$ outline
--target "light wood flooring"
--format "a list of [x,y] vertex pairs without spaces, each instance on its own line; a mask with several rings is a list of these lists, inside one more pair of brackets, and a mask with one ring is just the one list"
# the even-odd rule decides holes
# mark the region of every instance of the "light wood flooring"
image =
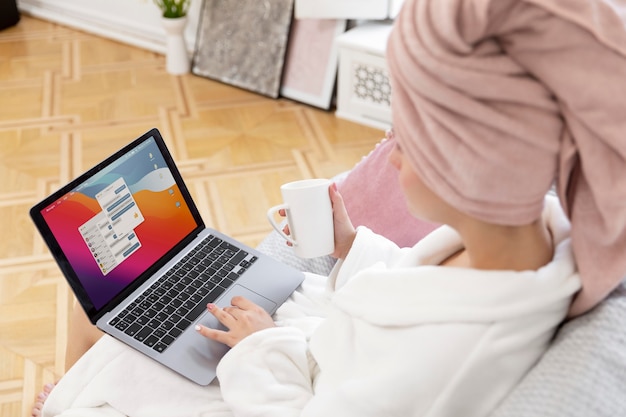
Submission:
[[353,167],[383,136],[383,132],[339,119],[332,113],[283,99],[275,100],[193,75],[171,76],[165,72],[163,56],[23,15],[19,26],[0,32],[0,416],[28,416],[35,396],[44,384],[62,376],[69,313],[73,300],[71,292],[29,219],[28,210],[34,203],[150,128],[159,128],[175,158],[207,224],[255,246],[271,231],[265,217],[266,208],[280,202],[279,185],[290,180],[312,177],[330,177]]

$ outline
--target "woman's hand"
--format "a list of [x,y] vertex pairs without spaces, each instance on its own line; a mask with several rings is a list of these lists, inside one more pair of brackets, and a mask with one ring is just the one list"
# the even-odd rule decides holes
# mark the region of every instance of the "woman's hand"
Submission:
[[340,259],[344,259],[350,250],[356,236],[356,231],[352,223],[346,210],[342,196],[338,191],[335,182],[329,188],[329,192],[333,209],[333,215],[335,242],[335,250],[332,255],[334,257]]
[[203,336],[232,347],[242,340],[246,337],[258,331],[276,326],[272,318],[264,309],[242,296],[235,296],[231,301],[231,307],[221,308],[213,304],[208,304],[207,308],[228,330],[226,331],[214,329],[199,325],[196,326],[196,330]]

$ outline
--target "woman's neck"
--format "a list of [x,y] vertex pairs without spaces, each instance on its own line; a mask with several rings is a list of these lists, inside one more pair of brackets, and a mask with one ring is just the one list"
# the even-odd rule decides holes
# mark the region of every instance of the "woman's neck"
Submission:
[[466,222],[456,229],[461,235],[464,245],[464,249],[445,260],[441,265],[468,267],[489,270],[513,270],[517,271],[530,270],[535,270],[547,264],[552,260],[554,251],[551,233],[543,220],[539,219],[530,224],[521,226],[500,226],[478,221]]

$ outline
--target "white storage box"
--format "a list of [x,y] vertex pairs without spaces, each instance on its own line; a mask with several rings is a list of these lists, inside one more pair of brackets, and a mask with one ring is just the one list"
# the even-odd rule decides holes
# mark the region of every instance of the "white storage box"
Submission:
[[381,20],[395,17],[400,7],[404,0],[295,0],[294,8],[295,18],[298,19],[313,18],[318,19],[345,19],[356,20],[360,19]]
[[391,110],[390,106],[391,94],[385,55],[387,41],[391,28],[391,23],[368,23],[349,30],[337,38],[339,53],[339,60],[337,88],[337,103],[336,116],[342,118],[385,130],[391,126]]

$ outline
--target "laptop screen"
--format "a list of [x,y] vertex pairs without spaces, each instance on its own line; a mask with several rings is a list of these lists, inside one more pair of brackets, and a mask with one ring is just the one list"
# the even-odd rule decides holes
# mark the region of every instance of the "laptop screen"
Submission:
[[166,159],[171,160],[168,152],[165,157],[152,135],[134,142],[135,146],[129,147],[73,182],[48,204],[37,208],[51,235],[46,238],[48,243],[67,276],[69,271],[70,282],[79,295],[87,296],[94,310],[99,310],[156,263],[199,226],[197,211],[190,200],[185,199],[188,194],[186,189],[181,190],[177,184],[178,172],[168,166]]

